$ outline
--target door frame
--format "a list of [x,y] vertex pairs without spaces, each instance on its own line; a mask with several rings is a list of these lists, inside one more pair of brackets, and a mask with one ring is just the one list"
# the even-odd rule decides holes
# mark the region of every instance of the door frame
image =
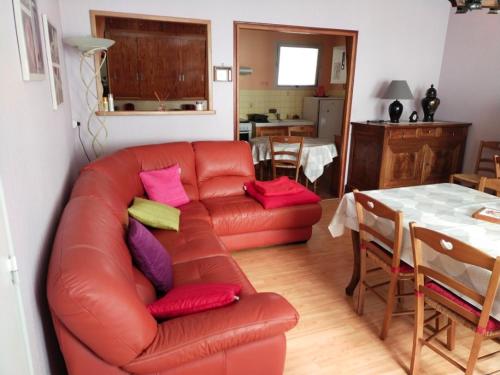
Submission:
[[358,35],[358,31],[354,30],[336,29],[323,28],[300,26],[234,21],[234,83],[233,87],[234,91],[234,139],[238,140],[239,130],[239,60],[238,56],[240,39],[240,31],[243,29],[252,30],[275,31],[289,33],[299,33],[315,35],[346,36],[347,67],[346,90],[344,101],[344,109],[342,125],[342,143],[339,151],[338,149],[340,163],[338,193],[339,197],[343,196],[345,188],[346,171],[350,129],[350,121],[352,108],[353,92],[355,72]]

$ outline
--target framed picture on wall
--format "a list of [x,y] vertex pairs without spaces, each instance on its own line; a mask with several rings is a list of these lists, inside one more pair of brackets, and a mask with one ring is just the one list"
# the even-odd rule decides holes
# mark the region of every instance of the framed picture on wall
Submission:
[[48,72],[52,96],[53,108],[56,110],[63,101],[63,95],[61,73],[61,60],[59,48],[59,41],[56,28],[48,21],[47,15],[44,14],[42,18],[43,22],[43,26],[46,52],[47,58]]
[[40,26],[39,21],[38,10],[36,0],[13,0],[14,11],[18,44],[22,70],[22,76],[24,80],[39,80],[44,79],[44,67]]
[[346,46],[338,46],[333,48],[332,59],[332,63],[331,76],[330,83],[335,84],[345,84],[347,79],[347,71],[346,50]]

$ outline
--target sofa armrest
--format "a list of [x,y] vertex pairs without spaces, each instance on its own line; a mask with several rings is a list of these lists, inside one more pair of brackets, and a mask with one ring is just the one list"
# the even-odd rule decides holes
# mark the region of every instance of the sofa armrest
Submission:
[[244,297],[239,301],[226,307],[186,316],[166,321],[160,324],[157,335],[150,346],[138,357],[122,368],[128,372],[140,374],[154,373],[163,370],[173,368],[187,362],[202,358],[234,347],[281,334],[294,327],[298,321],[298,312],[282,297],[273,293],[260,293]]

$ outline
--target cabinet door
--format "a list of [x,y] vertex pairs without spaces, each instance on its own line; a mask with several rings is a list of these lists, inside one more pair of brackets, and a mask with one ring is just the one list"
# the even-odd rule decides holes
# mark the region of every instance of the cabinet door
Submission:
[[206,79],[207,67],[206,63],[207,59],[207,53],[206,40],[202,39],[180,39],[181,49],[181,80],[180,91],[178,96],[184,98],[206,98]]
[[415,142],[393,141],[388,144],[385,152],[384,161],[382,168],[381,187],[385,188],[394,187],[419,185],[421,180],[423,157],[423,149],[422,144]]
[[137,44],[137,38],[133,37],[112,35],[108,36],[116,42],[108,52],[108,75],[110,91],[116,99],[127,98],[136,98],[140,97],[139,77],[138,73]]
[[449,181],[449,176],[459,170],[460,157],[461,151],[461,142],[443,141],[436,140],[438,141],[430,142],[424,146],[424,162],[422,176],[422,184],[445,182]]
[[157,100],[155,91],[162,100],[177,98],[177,87],[179,83],[178,77],[179,67],[179,53],[177,40],[173,38],[163,38],[141,37],[138,41],[139,71],[141,99]]

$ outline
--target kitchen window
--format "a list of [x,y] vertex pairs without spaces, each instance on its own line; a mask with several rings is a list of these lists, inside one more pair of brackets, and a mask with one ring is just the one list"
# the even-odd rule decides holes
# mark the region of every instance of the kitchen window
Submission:
[[306,87],[316,86],[317,82],[319,53],[319,48],[308,46],[302,46],[278,45],[277,64],[277,87],[283,86]]

